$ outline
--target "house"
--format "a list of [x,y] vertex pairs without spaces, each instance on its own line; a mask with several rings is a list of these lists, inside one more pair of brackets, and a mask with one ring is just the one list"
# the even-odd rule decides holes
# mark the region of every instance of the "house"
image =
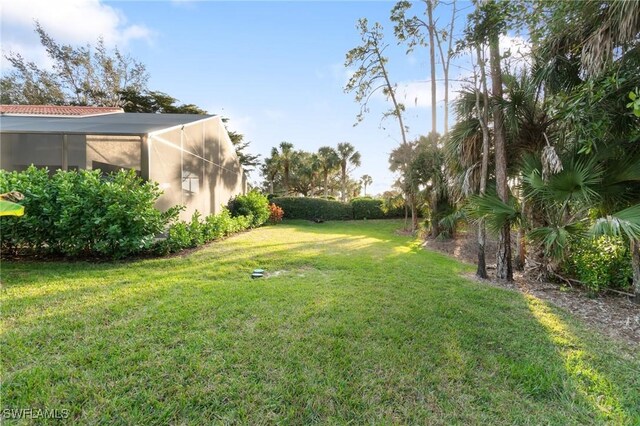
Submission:
[[10,171],[20,171],[32,164],[52,170],[99,169],[106,173],[121,169],[135,170],[142,178],[158,182],[164,192],[156,204],[159,209],[165,210],[174,205],[185,205],[186,209],[180,216],[186,220],[197,210],[204,215],[218,213],[232,196],[246,193],[247,181],[221,118],[215,115],[127,113],[118,108],[54,106],[0,105],[0,168]]

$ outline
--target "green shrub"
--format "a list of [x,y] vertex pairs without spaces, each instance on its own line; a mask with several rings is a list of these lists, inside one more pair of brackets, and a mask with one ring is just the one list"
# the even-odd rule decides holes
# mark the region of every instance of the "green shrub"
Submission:
[[26,197],[20,202],[25,208],[25,215],[19,218],[2,218],[0,222],[0,244],[3,252],[38,254],[60,254],[68,256],[105,256],[113,258],[121,258],[141,252],[151,247],[156,235],[163,231],[167,222],[177,213],[174,209],[164,215],[153,206],[161,193],[157,184],[144,181],[135,175],[134,171],[121,171],[103,179],[100,171],[58,171],[50,178],[47,170],[30,167],[22,172],[12,172],[0,171],[0,192],[19,191]]
[[189,222],[183,221],[177,221],[171,224],[168,230],[166,239],[157,241],[153,248],[154,253],[162,255],[178,252],[185,249],[198,247],[204,244],[247,229],[253,226],[254,220],[253,215],[232,217],[228,209],[224,208],[220,214],[208,216],[202,220],[199,212],[195,212]]
[[353,218],[357,220],[364,219],[381,219],[386,217],[386,216],[382,209],[383,201],[379,199],[373,199],[369,197],[354,198],[350,203],[352,207],[353,211]]
[[325,220],[349,220],[353,218],[353,210],[350,204],[337,201],[327,200],[319,198],[297,197],[280,197],[272,199],[273,203],[284,210],[284,219],[299,219],[314,220],[318,219]]
[[268,197],[255,191],[252,191],[245,195],[239,195],[230,200],[228,204],[228,209],[232,217],[236,217],[243,216],[252,218],[251,227],[256,227],[260,226],[266,222],[270,216],[269,203]]
[[630,287],[632,280],[632,272],[630,253],[627,244],[620,238],[603,236],[596,238],[585,238],[575,242],[571,245],[569,258],[566,267],[569,273],[584,283],[590,292],[597,293],[607,287],[625,289]]

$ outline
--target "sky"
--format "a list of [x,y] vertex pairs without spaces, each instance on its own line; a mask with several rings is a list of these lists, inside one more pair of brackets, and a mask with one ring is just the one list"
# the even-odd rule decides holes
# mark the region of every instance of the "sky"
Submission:
[[[398,84],[398,96],[407,108],[404,119],[409,128],[408,138],[413,139],[430,131],[430,107],[428,50],[420,47],[408,56],[405,46],[397,44],[389,17],[394,2],[384,1],[179,1],[22,0],[18,1],[0,0],[0,47],[4,52],[15,51],[43,66],[48,64],[46,56],[33,29],[36,19],[57,42],[75,45],[93,43],[102,35],[108,46],[115,46],[145,64],[150,77],[148,88],[167,93],[183,103],[196,104],[210,113],[229,117],[229,127],[243,134],[251,143],[249,151],[265,158],[282,141],[289,141],[297,149],[315,151],[323,145],[335,146],[340,142],[349,142],[361,153],[362,165],[351,173],[354,179],[368,173],[374,179],[367,194],[379,194],[392,187],[395,177],[388,169],[388,154],[398,145],[401,138],[397,122],[391,118],[383,120],[382,113],[391,107],[382,94],[373,97],[370,110],[363,122],[354,127],[360,107],[354,100],[354,93],[344,93],[343,89],[352,70],[344,68],[345,54],[362,42],[355,26],[359,18],[380,22],[385,30],[390,79]],[[451,79],[469,77],[469,66],[457,61],[452,67]],[[442,108],[443,90],[438,90],[438,131],[443,131]],[[470,2],[457,2],[462,20],[470,10]],[[256,183],[262,180],[258,172],[252,172],[249,180]],[[438,17],[444,22],[448,14],[443,10]],[[6,60],[0,63],[3,73],[7,70]],[[461,85],[454,82],[453,92]]]

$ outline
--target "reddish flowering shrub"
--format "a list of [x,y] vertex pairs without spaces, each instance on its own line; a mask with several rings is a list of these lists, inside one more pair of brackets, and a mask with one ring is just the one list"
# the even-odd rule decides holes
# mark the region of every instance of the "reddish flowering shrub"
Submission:
[[269,206],[270,215],[269,218],[269,222],[273,224],[275,224],[281,222],[283,218],[284,213],[283,209],[276,205],[272,203]]

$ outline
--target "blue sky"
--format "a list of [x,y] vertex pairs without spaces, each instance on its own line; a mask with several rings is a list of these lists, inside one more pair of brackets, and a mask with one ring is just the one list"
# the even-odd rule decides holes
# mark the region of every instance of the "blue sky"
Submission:
[[[2,26],[0,35],[3,49],[17,51],[43,64],[44,57],[32,28],[33,19],[38,19],[56,40],[71,44],[93,43],[98,35],[103,35],[108,44],[115,45],[146,65],[150,75],[149,88],[167,93],[183,102],[196,104],[212,113],[230,117],[230,127],[239,131],[251,142],[251,151],[266,156],[272,147],[283,141],[292,142],[296,148],[314,151],[324,145],[334,146],[343,141],[352,143],[362,154],[362,166],[353,172],[353,177],[371,174],[374,183],[368,193],[380,193],[390,188],[394,179],[388,168],[387,157],[400,139],[397,123],[389,118],[381,123],[381,113],[390,107],[381,95],[374,100],[364,122],[353,128],[359,105],[343,89],[349,74],[343,65],[346,52],[361,42],[355,26],[357,19],[363,17],[383,23],[387,34],[390,76],[402,86],[401,96],[407,107],[406,119],[411,139],[430,131],[427,50],[422,48],[407,56],[405,46],[397,46],[388,14],[395,3],[390,1],[298,2],[216,2],[210,1],[120,2],[101,2],[97,0],[39,1],[10,2],[2,0]],[[453,76],[464,75],[467,71],[454,67]],[[254,171],[252,181],[259,181],[260,175]]]

